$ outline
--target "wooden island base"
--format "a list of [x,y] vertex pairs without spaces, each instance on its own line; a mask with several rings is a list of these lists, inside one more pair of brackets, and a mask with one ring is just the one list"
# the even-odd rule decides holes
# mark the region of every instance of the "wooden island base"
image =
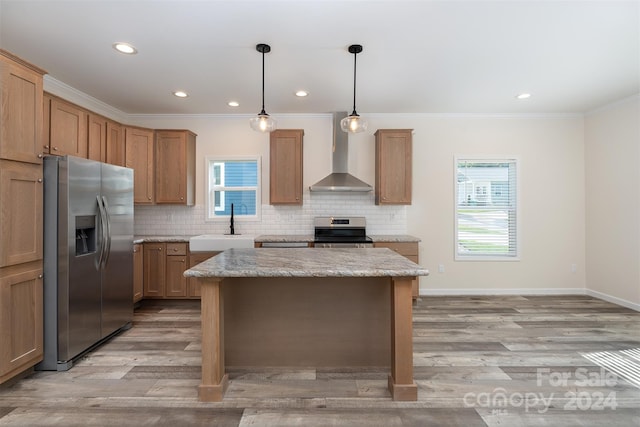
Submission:
[[202,381],[198,391],[200,401],[214,402],[222,400],[229,383],[225,367],[321,367],[385,367],[390,369],[388,388],[394,401],[417,401],[417,387],[413,379],[412,315],[412,281],[414,277],[198,277],[202,292]]

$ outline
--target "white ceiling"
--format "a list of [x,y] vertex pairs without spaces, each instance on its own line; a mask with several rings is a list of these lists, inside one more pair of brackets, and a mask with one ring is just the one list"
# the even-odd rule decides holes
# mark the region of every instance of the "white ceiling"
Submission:
[[[357,56],[357,109],[359,113],[581,113],[640,92],[640,1],[539,1],[370,1],[304,1],[158,1],[144,0],[114,1],[0,0],[0,46],[47,70],[53,78],[129,114],[257,114],[261,105],[261,54],[254,49],[257,43],[269,43],[273,49],[266,57],[266,110],[272,115],[290,113],[323,113],[353,109],[353,55],[346,50],[350,44],[362,44],[365,50]],[[111,48],[116,40],[134,44],[140,53],[126,57]],[[176,99],[171,93],[179,88],[191,94],[187,99]],[[293,93],[300,88],[310,91],[308,98],[296,98]],[[527,101],[514,99],[521,91],[533,94]],[[240,102],[238,109],[227,106],[229,99]]]

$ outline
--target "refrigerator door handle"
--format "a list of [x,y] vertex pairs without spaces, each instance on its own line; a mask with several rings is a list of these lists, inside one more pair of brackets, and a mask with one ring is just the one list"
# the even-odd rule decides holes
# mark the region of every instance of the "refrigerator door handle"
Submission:
[[109,257],[111,250],[111,241],[112,237],[111,232],[111,222],[107,200],[105,196],[102,196],[102,201],[104,209],[106,220],[106,234],[105,249],[105,253],[103,259],[103,268],[107,268],[106,267]]
[[99,249],[99,255],[95,265],[98,271],[102,269],[103,261],[105,255],[106,233],[106,216],[100,195],[96,196],[96,197],[99,210],[101,234],[100,238]]

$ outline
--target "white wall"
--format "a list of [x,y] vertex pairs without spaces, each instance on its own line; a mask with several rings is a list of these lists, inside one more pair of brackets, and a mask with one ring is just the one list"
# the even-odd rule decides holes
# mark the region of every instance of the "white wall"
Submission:
[[[421,279],[421,293],[582,293],[585,286],[585,194],[584,121],[582,116],[458,116],[423,114],[410,115],[368,114],[370,132],[350,136],[350,172],[369,184],[374,184],[374,131],[380,128],[414,128],[413,202],[411,206],[387,207],[374,205],[372,195],[356,196],[308,194],[308,187],[331,171],[331,118],[329,114],[307,115],[274,115],[278,120],[279,128],[304,129],[304,207],[274,207],[263,204],[263,218],[260,224],[241,224],[237,227],[248,227],[243,233],[261,234],[311,232],[313,215],[334,213],[340,215],[365,214],[370,234],[407,232],[420,238],[421,264],[430,269],[432,275]],[[454,261],[454,160],[455,155],[516,156],[520,159],[521,231],[521,256],[519,261],[489,262]],[[197,206],[193,208],[155,206],[136,208],[136,233],[161,230],[168,234],[199,234],[203,232],[225,232],[227,224],[205,224],[203,220],[204,186],[204,158],[208,155],[261,155],[263,160],[263,203],[268,203],[268,136],[250,130],[247,116],[133,116],[121,121],[127,124],[156,128],[190,129],[197,134]],[[74,102],[109,116],[109,111],[92,102],[83,102],[79,96]],[[44,89],[64,97],[66,88],[59,89],[49,82]],[[438,264],[442,264],[446,272],[438,274]],[[638,264],[637,250],[633,261]]]
[[640,308],[640,97],[636,96],[588,114],[585,119],[585,163],[587,172],[586,179],[586,236],[587,288],[595,294],[625,304]]
[[[431,275],[421,280],[421,293],[510,293],[580,292],[585,283],[584,188],[583,121],[579,116],[526,117],[520,116],[448,116],[444,115],[392,116],[373,117],[370,124],[374,128],[415,128],[414,142],[413,201],[407,212],[407,232],[421,238],[421,263],[431,271]],[[520,261],[487,262],[483,261],[454,261],[454,159],[455,155],[482,156],[515,156],[520,159],[520,181],[521,254]],[[444,265],[444,273],[438,273],[438,264]],[[572,272],[571,265],[576,264],[576,273]]]
[[[374,131],[379,128],[411,128],[415,130],[414,139],[413,204],[406,208],[406,232],[421,238],[421,264],[430,269],[432,275],[421,280],[421,293],[516,292],[538,293],[547,292],[577,292],[585,286],[584,182],[583,118],[576,116],[521,117],[406,115],[369,114],[370,132],[350,136],[350,172],[369,183],[374,183]],[[454,155],[516,156],[520,159],[521,229],[521,256],[519,261],[507,262],[454,261]],[[233,155],[260,154],[263,158],[263,204],[268,202],[268,136],[251,131],[246,117],[164,117],[134,116],[136,124],[153,128],[188,128],[197,133],[197,191],[198,205],[204,198],[204,156],[209,155]],[[290,115],[278,118],[280,128],[301,128],[305,129],[304,150],[304,188],[326,175],[331,170],[331,119],[329,115],[307,116]],[[385,207],[374,207],[372,196],[358,199],[350,195],[345,197],[355,200],[353,210],[365,213],[368,218]],[[305,192],[305,204],[311,203],[324,196],[308,193],[308,188]],[[389,223],[405,219],[401,209],[396,218],[393,211],[388,212]],[[311,231],[311,217],[307,216],[307,231]],[[438,264],[444,265],[445,273],[438,273]],[[334,204],[336,200],[327,199],[328,204]],[[576,265],[576,272],[572,272],[571,265]],[[368,230],[375,233],[385,230]]]

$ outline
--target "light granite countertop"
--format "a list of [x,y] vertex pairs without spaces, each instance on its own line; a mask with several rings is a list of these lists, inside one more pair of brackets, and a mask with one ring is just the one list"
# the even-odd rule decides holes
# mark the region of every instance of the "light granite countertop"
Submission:
[[298,234],[295,235],[279,234],[277,235],[259,235],[255,238],[255,242],[260,243],[290,243],[305,242],[309,243],[314,241],[314,234],[306,234],[302,235]]
[[312,248],[251,248],[247,249],[229,249],[216,256],[211,258],[184,272],[184,277],[372,277],[425,276],[429,274],[428,270],[387,248],[356,248],[334,249]]
[[159,243],[163,242],[176,243],[188,243],[191,236],[179,235],[167,236],[145,235],[135,235],[133,242],[134,244],[147,243]]
[[409,235],[395,235],[391,234],[389,235],[368,235],[374,242],[385,242],[408,243],[416,243],[421,241],[421,239],[417,237]]
[[[285,235],[287,234],[270,235],[262,234],[255,237],[254,241],[258,243],[273,243],[271,242],[281,243],[314,242],[314,235],[310,234]],[[154,243],[165,242],[188,243],[190,238],[194,236],[186,235],[160,236],[159,235],[135,235],[133,243],[138,244],[148,242]],[[390,234],[388,235],[369,235],[374,242],[420,242],[422,239],[409,235],[398,235]]]
[[[261,243],[272,242],[282,243],[297,242],[314,242],[314,235],[310,234],[304,235],[292,235],[280,234],[278,235],[260,235],[255,238],[255,242]],[[400,235],[391,234],[387,235],[370,235],[370,236],[374,242],[419,242],[422,240],[412,235]]]

